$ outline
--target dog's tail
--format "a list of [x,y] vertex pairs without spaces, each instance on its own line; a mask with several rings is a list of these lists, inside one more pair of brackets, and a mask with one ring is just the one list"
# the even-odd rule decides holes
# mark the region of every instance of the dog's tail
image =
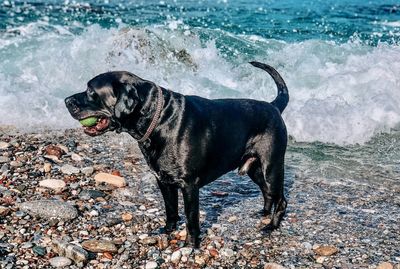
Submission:
[[278,108],[278,110],[282,113],[283,111],[286,107],[288,103],[289,99],[289,95],[287,87],[283,79],[277,71],[272,67],[266,64],[254,61],[253,61],[249,63],[258,68],[265,70],[274,80],[278,90],[278,94],[276,98],[270,103],[273,105]]

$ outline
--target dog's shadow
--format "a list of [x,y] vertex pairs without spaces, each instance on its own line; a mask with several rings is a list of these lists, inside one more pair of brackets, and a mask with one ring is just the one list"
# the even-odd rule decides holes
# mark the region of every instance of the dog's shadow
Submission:
[[[230,172],[201,189],[200,194],[200,208],[207,213],[201,228],[205,229],[210,228],[212,224],[217,223],[219,216],[224,213],[224,211],[232,207],[240,207],[242,203],[247,200],[262,196],[260,189],[248,176],[239,176],[236,171],[234,172]],[[295,176],[294,172],[294,168],[286,166],[285,177],[285,196],[290,204],[290,193],[293,186]],[[255,204],[254,207],[259,209],[260,217],[263,205],[262,204]]]

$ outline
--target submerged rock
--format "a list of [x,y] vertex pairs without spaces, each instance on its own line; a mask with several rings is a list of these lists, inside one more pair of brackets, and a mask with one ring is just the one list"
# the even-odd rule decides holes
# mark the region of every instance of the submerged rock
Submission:
[[64,202],[51,200],[39,200],[33,201],[25,202],[19,205],[20,210],[24,211],[36,217],[53,219],[54,218],[68,220],[75,219],[78,215],[76,208],[69,204]]

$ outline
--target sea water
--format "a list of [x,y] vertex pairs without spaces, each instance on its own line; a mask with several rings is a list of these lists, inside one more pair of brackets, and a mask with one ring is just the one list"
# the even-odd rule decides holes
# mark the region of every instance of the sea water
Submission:
[[[247,63],[254,60],[271,64],[281,73],[289,88],[290,102],[283,114],[292,143],[289,149],[289,169],[334,178],[365,178],[363,166],[373,167],[370,177],[395,181],[399,174],[399,134],[397,130],[400,122],[400,2],[392,0],[373,1],[315,0],[257,0],[249,1],[239,0],[111,1],[5,1],[0,2],[0,124],[31,130],[44,127],[58,129],[78,127],[78,123],[71,118],[63,103],[65,97],[85,89],[87,81],[99,73],[114,70],[127,70],[174,91],[211,98],[253,98],[270,102],[276,95],[276,88],[271,78],[263,71],[253,67]],[[381,169],[391,171],[382,176]]]

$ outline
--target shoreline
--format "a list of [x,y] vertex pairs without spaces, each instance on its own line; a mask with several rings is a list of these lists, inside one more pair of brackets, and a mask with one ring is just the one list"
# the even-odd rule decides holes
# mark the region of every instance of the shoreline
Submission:
[[[92,268],[278,268],[278,264],[286,268],[378,268],[400,268],[400,235],[398,231],[400,220],[400,187],[396,184],[386,187],[376,184],[333,182],[326,178],[313,178],[301,174],[295,166],[295,154],[289,150],[287,163],[286,190],[289,203],[287,213],[280,228],[268,235],[260,231],[268,221],[257,213],[262,207],[261,194],[245,193],[237,199],[231,191],[237,181],[230,174],[204,188],[201,196],[202,244],[199,251],[184,247],[184,220],[180,221],[178,231],[169,236],[158,233],[165,219],[163,202],[153,175],[145,163],[135,141],[124,135],[108,134],[93,138],[86,136],[79,129],[19,134],[2,129],[0,133],[0,217],[0,264],[2,268],[51,268],[50,260],[57,256],[70,256],[70,268]],[[63,221],[48,217],[51,212],[34,212],[32,207],[21,211],[21,203],[38,200],[57,200],[62,209],[70,210]],[[97,185],[94,178],[101,172],[122,177],[127,186],[121,187],[104,184]],[[67,243],[80,249],[90,249],[84,262],[72,262],[73,257],[63,248],[68,248]],[[253,183],[244,179],[240,181],[243,189],[257,190]],[[43,186],[44,179],[54,179],[49,183],[62,185]],[[61,150],[53,149],[53,155],[49,154],[49,144]],[[182,203],[180,198],[180,215],[183,216]]]

